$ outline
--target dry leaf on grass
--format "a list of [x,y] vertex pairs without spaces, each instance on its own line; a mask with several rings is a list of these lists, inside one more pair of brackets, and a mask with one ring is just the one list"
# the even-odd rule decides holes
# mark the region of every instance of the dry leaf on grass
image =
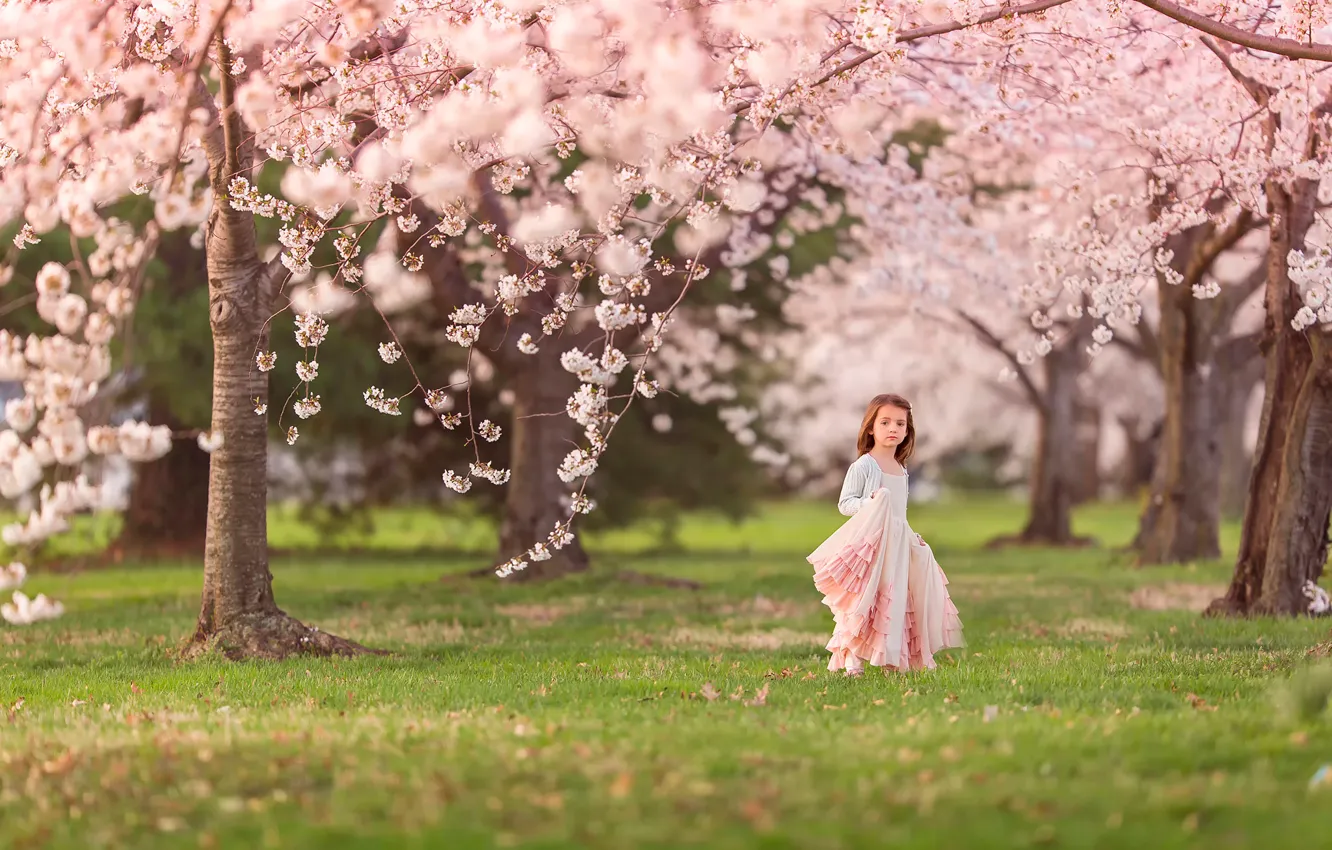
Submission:
[[1208,704],[1204,698],[1192,693],[1187,693],[1186,698],[1195,709],[1201,711],[1217,711],[1217,706]]
[[62,775],[71,771],[74,767],[76,763],[76,757],[73,750],[66,750],[55,758],[47,761],[42,764],[42,772],[48,775]]
[[744,701],[744,705],[751,707],[764,706],[769,692],[769,686],[766,682],[756,693],[753,699]]
[[615,799],[622,799],[626,797],[631,793],[634,783],[634,777],[632,773],[626,771],[619,774],[611,784],[609,790],[610,796]]

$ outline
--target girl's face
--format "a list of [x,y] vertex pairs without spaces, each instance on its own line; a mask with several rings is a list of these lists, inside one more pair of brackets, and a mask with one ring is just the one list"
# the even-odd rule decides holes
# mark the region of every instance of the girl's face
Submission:
[[875,446],[896,447],[905,439],[907,432],[907,423],[908,411],[896,406],[886,405],[880,407],[876,415],[872,432]]

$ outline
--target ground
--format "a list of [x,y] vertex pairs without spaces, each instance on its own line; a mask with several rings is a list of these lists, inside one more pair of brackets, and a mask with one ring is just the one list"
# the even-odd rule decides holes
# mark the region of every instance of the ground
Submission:
[[[356,555],[293,556],[274,563],[279,604],[305,621],[395,653],[390,657],[280,663],[175,662],[171,651],[193,626],[200,587],[197,565],[168,565],[32,577],[29,589],[62,598],[69,612],[58,622],[20,629],[0,625],[0,847],[527,847],[998,848],[1275,847],[1317,845],[1332,813],[1332,790],[1309,792],[1309,779],[1332,755],[1323,718],[1281,711],[1280,696],[1328,634],[1328,622],[1205,622],[1194,613],[1227,578],[1223,563],[1144,572],[1111,550],[1132,536],[1132,506],[1096,507],[1078,515],[1078,529],[1108,544],[1099,550],[982,552],[983,541],[1021,525],[1021,506],[995,502],[913,507],[913,524],[936,547],[971,641],[929,674],[847,680],[824,671],[828,616],[818,603],[803,557],[840,519],[828,505],[777,505],[741,528],[698,518],[684,528],[685,554],[641,554],[650,539],[638,531],[598,538],[594,573],[546,586],[508,586],[464,577],[485,555],[394,555],[465,531],[427,514],[395,517]],[[693,578],[706,585],[699,591],[616,582],[619,569]],[[273,535],[295,548],[302,534],[277,520]]]

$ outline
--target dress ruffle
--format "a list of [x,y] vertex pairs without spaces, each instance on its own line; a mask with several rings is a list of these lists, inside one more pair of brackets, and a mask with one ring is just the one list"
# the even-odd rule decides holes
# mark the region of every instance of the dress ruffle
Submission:
[[[834,632],[826,647],[831,653],[828,669],[858,672],[864,664],[901,671],[937,668],[934,656],[938,651],[965,646],[961,617],[947,590],[948,580],[929,548],[909,542],[904,536],[912,533],[904,522],[885,521],[871,534],[849,542],[822,558],[809,557],[814,569],[814,583],[834,616]],[[883,560],[876,587],[869,587],[871,580],[876,577],[874,567],[882,554]],[[866,610],[864,604],[865,594],[874,593],[874,599]],[[896,593],[904,594],[903,604],[894,605]]]
[[829,558],[815,563],[814,581],[816,589],[825,594],[823,602],[834,611],[852,609],[867,587],[873,564],[878,554],[879,540],[870,538],[846,545]]

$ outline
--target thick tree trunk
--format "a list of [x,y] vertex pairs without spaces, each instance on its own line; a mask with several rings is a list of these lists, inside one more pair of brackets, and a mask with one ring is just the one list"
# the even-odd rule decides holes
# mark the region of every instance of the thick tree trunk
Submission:
[[[1306,435],[1295,429],[1316,418],[1319,410],[1313,391],[1302,393],[1314,362],[1310,338],[1291,329],[1291,321],[1301,301],[1290,278],[1286,259],[1290,250],[1302,247],[1313,218],[1313,209],[1318,186],[1300,180],[1291,191],[1272,181],[1266,186],[1269,226],[1268,272],[1264,294],[1264,398],[1235,571],[1225,596],[1213,602],[1206,613],[1216,616],[1283,612],[1285,603],[1302,592],[1301,576],[1311,574],[1313,567],[1288,560],[1299,550],[1311,554],[1320,544],[1309,541],[1299,545],[1277,539],[1277,515],[1284,514],[1282,529],[1287,533],[1301,528],[1311,535],[1309,517],[1318,506],[1284,505],[1283,500],[1302,497],[1307,489],[1304,480],[1288,482],[1285,464],[1304,449]],[[1295,521],[1292,511],[1306,515],[1305,522]],[[1276,572],[1271,582],[1265,578],[1269,570]],[[1305,414],[1299,416],[1302,400]],[[1317,533],[1325,539],[1325,528]]]
[[[578,445],[579,426],[565,414],[566,400],[578,386],[571,375],[560,365],[559,347],[551,343],[524,361],[524,367],[514,377],[515,398],[511,426],[511,477],[508,483],[500,534],[498,564],[523,554],[536,542],[545,541],[557,524],[568,522],[569,511],[563,501],[579,484],[565,484],[556,473],[563,458]],[[527,568],[512,574],[509,580],[524,581],[552,578],[586,570],[590,563],[578,537],[560,550],[550,546],[552,557],[544,561],[529,561]]]
[[214,244],[209,251],[210,316],[214,342],[212,431],[222,435],[222,445],[211,455],[201,611],[189,652],[216,650],[230,658],[280,659],[294,654],[349,655],[365,648],[302,624],[277,607],[273,594],[267,544],[267,416],[255,415],[255,402],[268,403],[268,375],[255,367],[255,352],[266,350],[271,276],[253,254],[254,227],[247,221],[240,227],[215,226]]
[[[163,458],[136,466],[121,532],[111,545],[110,554],[114,560],[198,559],[204,554],[207,522],[210,457],[192,440],[180,440]],[[149,401],[149,422],[178,430],[183,426],[173,415],[169,404],[156,396]]]
[[[268,375],[256,368],[255,353],[267,350],[269,325],[280,266],[266,267],[259,259],[253,217],[219,200],[207,224],[206,255],[214,352],[211,430],[222,437],[221,446],[211,455],[202,601],[196,630],[186,650],[187,656],[215,650],[228,657],[280,659],[294,654],[347,655],[366,650],[357,644],[304,625],[278,608],[274,599],[267,547],[267,415],[256,415],[255,404],[268,404]],[[246,134],[232,105],[235,84],[224,69],[221,75],[222,110],[217,119],[220,125],[205,140],[215,198],[226,198],[230,176],[242,172],[251,159]],[[219,35],[219,68],[230,67],[229,53]]]
[[1159,284],[1158,289],[1161,314],[1159,336],[1160,369],[1165,385],[1165,414],[1157,468],[1148,505],[1139,526],[1139,562],[1145,564],[1182,563],[1219,557],[1219,500],[1220,447],[1214,381],[1213,342],[1202,313],[1206,306],[1184,285]]
[[1307,582],[1318,582],[1327,560],[1329,519],[1332,514],[1332,339],[1326,331],[1315,331],[1308,336],[1312,360],[1296,396],[1288,430],[1259,601],[1252,607],[1255,613],[1273,615],[1294,615],[1306,612],[1309,600],[1302,592]]
[[1251,612],[1261,596],[1272,526],[1281,493],[1280,487],[1282,467],[1296,395],[1309,364],[1307,346],[1293,334],[1279,327],[1272,336],[1276,337],[1266,355],[1265,394],[1248,490],[1235,572],[1225,597],[1214,602],[1208,612],[1215,614],[1246,614]]

